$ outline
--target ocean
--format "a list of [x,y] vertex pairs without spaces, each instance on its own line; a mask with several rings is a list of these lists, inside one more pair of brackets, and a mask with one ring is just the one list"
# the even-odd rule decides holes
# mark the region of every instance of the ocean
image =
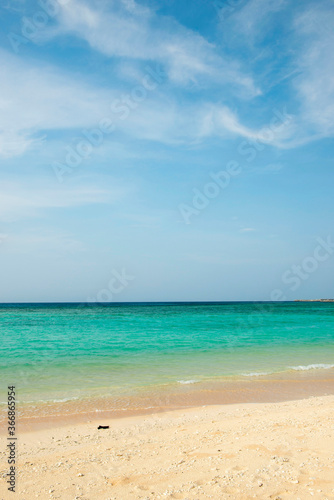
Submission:
[[190,390],[208,388],[210,383],[256,380],[275,376],[290,377],[306,372],[333,373],[334,361],[334,303],[302,302],[250,302],[216,303],[131,303],[91,304],[0,304],[1,353],[0,372],[2,390],[1,405],[5,404],[6,386],[15,384],[19,401],[24,405],[33,405],[71,401],[93,400],[97,410],[99,398],[107,398],[108,405],[123,406],[133,398],[178,391],[185,395]]

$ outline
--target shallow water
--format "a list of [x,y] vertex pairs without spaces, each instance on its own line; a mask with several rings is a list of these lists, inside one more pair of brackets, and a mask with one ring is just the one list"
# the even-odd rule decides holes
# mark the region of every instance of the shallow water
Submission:
[[174,390],[178,385],[190,391],[196,383],[224,380],[228,376],[234,380],[257,377],[262,374],[326,370],[334,366],[334,303],[285,303],[195,303],[161,304],[119,304],[101,305],[74,304],[0,305],[1,356],[0,373],[2,385],[15,385],[19,400],[23,402],[62,401],[96,397],[120,398],[134,396],[163,388]]

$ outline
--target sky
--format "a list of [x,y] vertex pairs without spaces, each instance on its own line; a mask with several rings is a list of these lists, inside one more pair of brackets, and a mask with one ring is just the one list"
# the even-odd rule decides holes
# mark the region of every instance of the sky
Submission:
[[1,6],[0,65],[0,251],[1,273],[0,302],[68,302],[283,300],[322,298],[334,298],[333,154],[334,120],[334,6],[332,1],[286,0],[150,0],[138,2],[131,0],[5,0]]

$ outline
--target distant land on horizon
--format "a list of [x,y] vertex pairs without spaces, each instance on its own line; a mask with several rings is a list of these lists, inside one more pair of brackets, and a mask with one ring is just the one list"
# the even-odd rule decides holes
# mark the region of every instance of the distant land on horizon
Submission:
[[294,301],[296,302],[334,302],[334,299],[298,299],[296,300]]

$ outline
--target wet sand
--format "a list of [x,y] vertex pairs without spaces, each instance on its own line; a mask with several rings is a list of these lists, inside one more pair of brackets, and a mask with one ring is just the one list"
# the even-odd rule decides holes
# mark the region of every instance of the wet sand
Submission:
[[[102,419],[113,419],[152,414],[181,409],[185,409],[203,406],[245,403],[277,402],[302,399],[310,397],[334,394],[334,369],[294,372],[287,372],[265,376],[247,377],[236,379],[229,378],[191,384],[172,386],[162,386],[140,392],[132,396],[86,398],[56,403],[52,402],[35,405],[27,404],[18,404],[18,426],[21,431],[40,429],[63,425],[83,423],[89,421],[98,421]],[[0,425],[0,435],[6,433],[6,426]]]

